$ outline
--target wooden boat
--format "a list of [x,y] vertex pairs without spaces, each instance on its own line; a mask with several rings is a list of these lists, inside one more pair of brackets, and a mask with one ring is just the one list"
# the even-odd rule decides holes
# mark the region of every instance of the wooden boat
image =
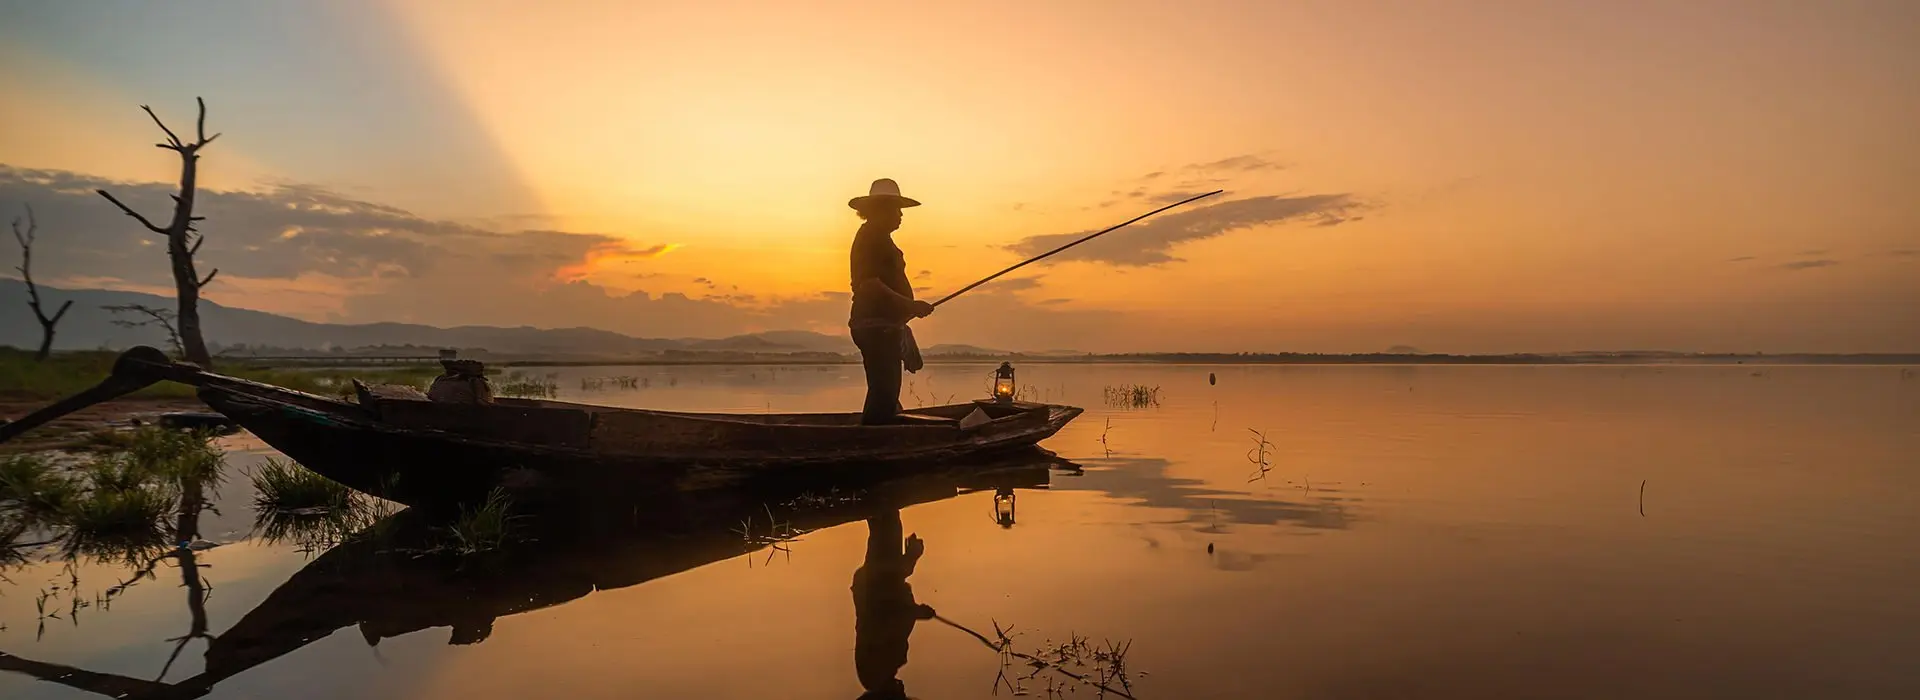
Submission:
[[490,405],[441,403],[363,386],[353,401],[325,397],[204,371],[193,365],[172,362],[157,350],[140,346],[121,354],[109,379],[92,389],[0,427],[0,442],[66,413],[166,380],[197,386],[200,399],[287,456],[349,487],[410,505],[471,500],[500,485],[532,496],[570,499],[631,495],[637,490],[682,490],[772,482],[876,469],[901,469],[1031,449],[1079,415],[1083,409],[1060,405],[982,401],[909,410],[900,425],[862,426],[856,413],[723,414],[628,409],[553,401],[503,398]]

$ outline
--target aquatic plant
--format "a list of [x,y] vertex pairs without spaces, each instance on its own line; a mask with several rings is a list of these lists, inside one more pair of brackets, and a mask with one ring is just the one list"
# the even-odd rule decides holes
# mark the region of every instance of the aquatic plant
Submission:
[[0,516],[0,582],[12,583],[3,573],[8,569],[24,565],[29,561],[20,539],[30,528],[30,524],[25,518]]
[[60,470],[48,460],[38,455],[24,454],[0,458],[0,510],[15,511],[23,522],[37,521],[57,515],[80,494],[80,484]]
[[389,501],[349,491],[338,504],[297,508],[281,508],[262,499],[256,500],[254,532],[269,544],[292,544],[297,551],[311,554],[327,550],[351,540],[366,538],[381,542],[387,538],[390,517],[399,510]]
[[109,450],[98,455],[80,469],[88,487],[94,490],[125,491],[158,486],[182,489],[218,484],[223,478],[224,457],[220,450],[210,444],[211,433],[179,431],[150,426],[119,433],[112,440]]
[[126,457],[153,475],[178,484],[216,485],[223,479],[224,453],[210,442],[215,436],[212,432],[175,430],[156,427],[144,427],[133,432],[126,451]]
[[490,492],[485,500],[478,505],[464,506],[459,514],[445,529],[452,539],[451,548],[458,554],[473,554],[495,550],[508,542],[513,534],[515,522],[519,516],[513,515],[511,500],[501,488],[496,487]]
[[261,466],[251,471],[248,476],[256,492],[255,500],[256,508],[283,511],[294,511],[306,509],[323,509],[345,513],[349,512],[354,504],[354,493],[346,486],[289,461],[269,457]]
[[149,557],[165,549],[168,537],[161,521],[174,507],[173,495],[150,485],[122,490],[96,488],[68,503],[60,515],[59,522],[66,528],[66,550],[71,554],[132,562]]
[[[1081,687],[1089,688],[1095,697],[1114,696],[1130,700],[1134,699],[1126,658],[1132,643],[1130,639],[1117,643],[1107,639],[1098,645],[1092,644],[1089,637],[1070,634],[1067,642],[1055,643],[1049,640],[1033,651],[1018,651],[1013,644],[1018,635],[1011,624],[1004,627],[992,620],[994,637],[989,637],[936,614],[935,619],[974,637],[999,655],[999,671],[992,686],[994,695],[1004,686],[1012,695],[1023,696],[1033,693],[1026,685],[1049,669],[1072,682],[1067,682],[1048,677],[1042,690],[1048,698],[1064,698]],[[1023,674],[1014,669],[1023,666],[1030,670]]]
[[496,393],[501,396],[521,398],[554,398],[558,396],[558,384],[554,380],[559,375],[553,374],[546,377],[537,377],[516,371],[509,373],[502,384],[497,387]]
[[125,453],[112,453],[96,457],[82,468],[84,478],[93,491],[120,492],[138,490],[157,480],[157,475],[153,469]]
[[597,391],[609,388],[631,390],[639,387],[641,380],[636,377],[624,375],[620,376],[581,378],[580,383],[582,391]]
[[1109,407],[1124,408],[1139,408],[1156,407],[1160,404],[1159,387],[1134,384],[1115,387],[1111,386],[1103,387],[1104,401]]

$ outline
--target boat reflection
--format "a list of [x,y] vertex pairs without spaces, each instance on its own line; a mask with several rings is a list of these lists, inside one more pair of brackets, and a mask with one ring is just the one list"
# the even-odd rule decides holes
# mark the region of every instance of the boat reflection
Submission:
[[854,483],[816,484],[811,491],[792,485],[779,490],[718,491],[631,502],[621,506],[532,513],[529,539],[477,557],[420,554],[417,545],[435,537],[436,523],[420,510],[402,511],[376,523],[307,564],[227,630],[209,638],[197,624],[195,634],[209,639],[202,673],[170,684],[34,661],[0,651],[0,669],[90,692],[121,698],[189,698],[207,695],[216,684],[347,628],[355,626],[368,644],[432,628],[448,628],[448,644],[483,644],[499,618],[564,604],[597,591],[630,587],[780,545],[781,540],[811,531],[865,520],[870,532],[866,558],[853,577],[857,638],[855,666],[868,698],[905,697],[895,674],[906,661],[907,639],[917,621],[932,617],[933,608],[917,603],[906,580],[926,546],[915,536],[902,537],[901,509],[976,492],[1048,487],[1052,469],[1077,469],[1072,464],[1039,450],[986,463],[948,466],[939,471]]

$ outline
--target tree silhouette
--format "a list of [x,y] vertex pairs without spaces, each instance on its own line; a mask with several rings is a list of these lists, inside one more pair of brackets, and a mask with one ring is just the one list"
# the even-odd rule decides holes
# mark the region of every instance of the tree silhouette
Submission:
[[22,264],[16,268],[20,273],[29,293],[28,304],[43,329],[43,338],[35,357],[36,361],[43,361],[49,358],[57,324],[73,304],[72,300],[66,301],[50,318],[44,311],[43,303],[31,273],[32,247],[36,239],[37,223],[29,205],[26,209],[24,232],[21,218],[17,217],[12,221],[12,232],[22,250]]
[[[159,309],[137,304],[109,305],[100,307],[115,315],[116,319],[112,321],[114,325],[127,328],[136,328],[154,325],[160,326],[168,335],[169,342],[174,351],[174,356],[179,357],[184,353],[182,337],[175,324],[176,316],[172,310]],[[133,320],[117,318],[121,313],[136,313],[146,318]]]
[[221,135],[206,136],[205,131],[206,107],[203,99],[195,98],[199,108],[196,126],[196,141],[185,143],[146,105],[140,106],[166,134],[167,140],[156,147],[177,152],[182,163],[178,194],[172,195],[175,207],[167,227],[158,226],[102,189],[95,191],[151,231],[166,238],[178,298],[177,330],[185,359],[204,368],[212,367],[211,357],[203,339],[197,305],[201,289],[212,281],[218,271],[217,267],[202,278],[197,274],[194,257],[204,239],[194,225],[205,218],[193,215],[196,187],[199,150]]

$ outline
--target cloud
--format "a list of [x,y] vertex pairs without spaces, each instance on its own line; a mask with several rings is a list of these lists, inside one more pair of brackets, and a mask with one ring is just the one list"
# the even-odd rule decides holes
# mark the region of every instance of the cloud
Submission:
[[1812,249],[1810,250],[1800,251],[1797,255],[1805,257],[1814,257],[1826,255],[1830,252],[1829,249]]
[[[1297,220],[1310,220],[1318,225],[1329,226],[1354,220],[1354,215],[1365,206],[1348,193],[1296,196],[1260,196],[1228,201],[1210,206],[1167,214],[1111,233],[1047,259],[1044,263],[1074,261],[1102,262],[1118,266],[1149,266],[1178,261],[1170,252],[1175,245],[1215,237],[1231,232]],[[1007,246],[1008,250],[1028,256],[1038,255],[1093,232],[1084,231],[1079,233],[1033,236]]]
[[1170,204],[1182,201],[1205,194],[1205,192],[1199,191],[1193,191],[1177,190],[1150,195],[1145,197],[1149,202],[1157,204]]
[[1014,291],[1020,291],[1034,289],[1040,286],[1043,275],[1033,275],[1033,276],[996,279],[982,286],[993,286],[996,290],[1005,292]]
[[[239,275],[259,279],[290,280],[311,273],[343,278],[390,279],[436,274],[442,267],[461,267],[477,257],[502,266],[539,270],[562,281],[576,278],[590,265],[654,258],[673,249],[672,244],[638,245],[613,234],[538,230],[497,232],[457,222],[424,218],[396,207],[355,199],[316,185],[281,182],[259,191],[199,190],[195,214],[207,217],[200,225],[206,240],[196,259],[202,271],[224,266],[222,276]],[[0,164],[0,201],[32,204],[39,216],[43,230],[38,272],[50,280],[65,276],[111,277],[137,284],[166,284],[172,279],[157,236],[136,224],[93,192],[102,188],[151,219],[163,219],[171,211],[173,184],[120,182],[70,171],[25,169]]]
[[1741,256],[1739,257],[1731,258],[1726,262],[1735,263],[1740,263],[1755,260],[1756,256]]
[[1278,170],[1286,166],[1253,154],[1245,154],[1226,158],[1210,162],[1193,164],[1186,166],[1186,170],[1206,172]]
[[923,269],[917,272],[914,276],[914,280],[929,280],[932,276],[932,271]]
[[1920,257],[1920,250],[1908,249],[1899,249],[1897,250],[1889,251],[1886,255],[1893,257]]
[[1839,265],[1839,261],[1828,259],[1818,259],[1814,260],[1795,261],[1782,264],[1779,267],[1786,270],[1795,271],[1827,267]]

